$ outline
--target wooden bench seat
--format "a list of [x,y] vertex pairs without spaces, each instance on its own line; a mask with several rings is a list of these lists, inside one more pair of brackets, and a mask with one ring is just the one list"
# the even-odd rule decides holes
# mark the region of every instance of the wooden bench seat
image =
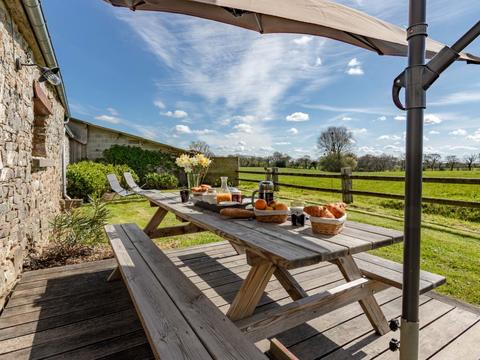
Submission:
[[[397,288],[402,289],[403,281],[403,265],[399,263],[366,253],[361,253],[353,255],[353,256],[359,269],[368,278],[377,280]],[[427,292],[445,283],[446,281],[445,277],[432,273],[424,271],[421,271],[420,276],[420,294]]]
[[111,278],[120,273],[127,287],[145,331],[155,357],[163,359],[266,359],[265,355],[241,333],[239,329],[191,282],[154,243],[145,233],[134,224],[124,224],[122,225],[107,225],[105,229],[118,263],[118,268]]

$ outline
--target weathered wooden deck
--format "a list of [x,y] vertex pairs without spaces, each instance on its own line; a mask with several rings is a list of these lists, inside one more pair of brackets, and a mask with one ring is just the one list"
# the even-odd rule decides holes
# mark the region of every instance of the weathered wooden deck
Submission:
[[[115,264],[114,260],[101,261],[25,273],[13,293],[0,318],[0,359],[153,359],[148,343],[122,281],[107,283],[105,279]],[[390,338],[399,337],[399,333],[389,333],[382,337],[375,335],[359,305],[353,304],[342,309],[327,314],[278,336],[279,340],[301,359],[397,359],[399,354],[387,350]],[[421,330],[420,335],[422,359],[480,359],[480,314],[478,310],[431,293],[421,296]],[[244,257],[237,255],[228,243],[218,243],[168,252],[169,256],[222,311],[226,312],[249,268]],[[325,263],[292,271],[295,277],[310,294],[341,283],[343,278],[335,266]],[[376,295],[388,319],[398,317],[401,312],[401,291],[391,288]],[[267,292],[262,299],[261,308],[271,308],[290,301],[287,294],[275,279],[267,287]],[[268,343],[264,341],[256,344],[262,349],[267,349]]]

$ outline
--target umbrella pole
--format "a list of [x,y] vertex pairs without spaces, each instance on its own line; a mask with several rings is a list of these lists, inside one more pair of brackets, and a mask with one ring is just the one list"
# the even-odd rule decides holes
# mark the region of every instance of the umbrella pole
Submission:
[[426,13],[426,0],[409,0],[409,26],[407,33],[409,50],[408,55],[408,67],[405,72],[405,86],[407,117],[406,142],[406,166],[404,228],[405,237],[404,242],[403,300],[402,305],[400,348],[400,360],[418,360],[419,314],[419,285],[420,263],[421,217],[421,212],[423,157],[423,133],[424,111],[426,104],[426,94],[422,82],[423,78],[422,74],[425,61],[425,46],[427,34]]

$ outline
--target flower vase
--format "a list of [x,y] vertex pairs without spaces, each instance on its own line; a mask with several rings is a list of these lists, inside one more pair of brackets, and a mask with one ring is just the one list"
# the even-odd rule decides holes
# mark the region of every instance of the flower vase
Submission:
[[188,173],[187,174],[188,188],[191,189],[200,185],[200,174],[191,172],[190,172]]

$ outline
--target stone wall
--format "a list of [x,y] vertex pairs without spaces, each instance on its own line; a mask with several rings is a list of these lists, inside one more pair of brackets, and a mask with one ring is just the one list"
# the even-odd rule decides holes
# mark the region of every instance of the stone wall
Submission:
[[[11,18],[3,0],[0,0],[0,310],[3,306],[7,295],[21,272],[23,261],[30,251],[38,251],[47,243],[49,236],[49,224],[52,218],[59,210],[62,197],[62,151],[64,135],[63,121],[64,117],[64,110],[53,87],[42,82],[41,86],[52,105],[53,114],[37,120],[37,126],[42,125],[34,131],[35,118],[33,108],[33,82],[39,78],[39,71],[34,67],[24,67],[18,73],[15,69],[15,58],[18,57],[25,61],[29,56],[33,58],[32,51],[16,25],[15,17],[12,40]],[[34,161],[32,154],[34,143],[37,148],[44,141],[45,157],[46,161]],[[45,167],[34,167],[33,163],[40,164]],[[36,138],[32,137],[34,133],[42,133]]]
[[239,185],[237,180],[238,176],[237,172],[239,169],[239,157],[213,157],[213,161],[205,178],[204,182],[216,186],[220,186],[220,176],[227,176],[231,185],[235,186]]

